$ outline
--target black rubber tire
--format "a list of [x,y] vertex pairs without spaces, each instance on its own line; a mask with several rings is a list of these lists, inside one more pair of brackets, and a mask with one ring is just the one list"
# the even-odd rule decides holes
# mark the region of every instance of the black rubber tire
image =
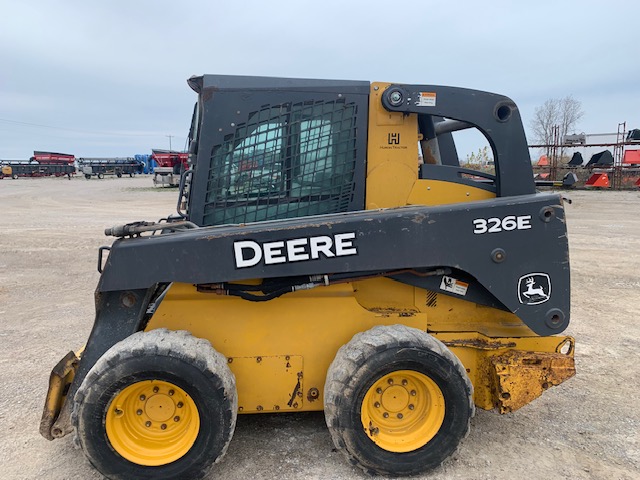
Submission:
[[17,174],[13,174],[12,177],[13,180],[18,179],[18,175]]
[[129,173],[129,177],[132,178],[134,177],[134,173]]
[[[227,364],[226,358],[214,350],[208,341],[191,336],[188,332],[159,329],[146,332],[139,332],[113,346],[103,355],[89,372],[76,394],[72,419],[76,432],[76,440],[93,466],[109,479],[199,479],[206,475],[215,462],[220,460],[226,452],[235,428],[238,407],[235,379]],[[129,461],[118,454],[110,444],[105,427],[106,413],[113,398],[125,388],[133,383],[149,379],[167,381],[179,387],[187,393],[195,403],[200,417],[200,428],[194,444],[186,454],[174,462],[159,466],[144,466]]]
[[90,180],[91,179],[91,175],[90,174],[86,174],[84,175],[87,180]]
[[117,178],[121,178],[122,177],[122,173],[121,172],[117,172],[116,174]]
[[104,178],[104,174],[102,173],[98,173],[97,175],[98,179],[102,179]]
[[[340,348],[328,371],[324,393],[325,418],[334,444],[349,460],[367,473],[396,476],[401,475],[414,475],[436,468],[458,448],[459,444],[469,433],[471,419],[476,411],[473,401],[473,387],[461,362],[444,344],[425,332],[402,325],[379,326],[355,335],[351,341]],[[366,393],[376,381],[385,375],[398,370],[412,370],[424,374],[436,383],[444,395],[445,409],[443,424],[433,438],[422,447],[406,453],[391,452],[376,445],[366,433],[361,420],[361,408]]]

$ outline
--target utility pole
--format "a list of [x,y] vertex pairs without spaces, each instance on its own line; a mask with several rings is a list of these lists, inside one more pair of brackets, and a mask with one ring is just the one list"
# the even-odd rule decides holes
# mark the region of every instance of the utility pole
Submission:
[[164,135],[169,138],[169,148],[170,146],[169,150],[172,151],[171,140],[174,136],[172,135]]

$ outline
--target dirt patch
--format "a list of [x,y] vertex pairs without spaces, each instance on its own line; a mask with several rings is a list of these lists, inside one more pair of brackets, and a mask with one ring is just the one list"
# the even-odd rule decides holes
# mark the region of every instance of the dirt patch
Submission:
[[[432,479],[502,479],[507,478],[640,479],[640,412],[637,390],[640,376],[640,282],[638,274],[640,270],[640,192],[577,191],[568,194],[574,201],[567,209],[572,268],[572,323],[567,333],[576,337],[577,376],[515,413],[504,415],[481,411],[473,418],[471,433],[457,453],[427,478]],[[67,352],[85,343],[93,322],[93,292],[98,281],[97,248],[111,242],[103,234],[104,228],[131,221],[160,219],[175,211],[176,189],[153,189],[151,177],[114,179],[24,179],[0,181],[1,228],[0,233],[0,380],[4,392],[0,397],[0,456],[3,460],[3,479],[100,479],[69,437],[51,442],[40,437],[38,429],[49,373],[54,364]],[[303,478],[368,479],[334,450],[322,414],[239,415],[235,436],[223,461],[214,468],[210,478],[239,479],[297,479]]]

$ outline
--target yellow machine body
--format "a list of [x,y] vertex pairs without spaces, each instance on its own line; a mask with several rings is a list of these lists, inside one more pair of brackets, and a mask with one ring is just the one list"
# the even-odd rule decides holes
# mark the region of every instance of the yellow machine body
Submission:
[[[190,331],[194,336],[208,339],[215,349],[226,356],[237,383],[240,413],[322,410],[323,389],[327,370],[338,349],[357,333],[379,325],[401,324],[428,331],[447,345],[462,361],[475,388],[475,402],[478,407],[486,409],[498,408],[503,412],[515,410],[537,397],[547,388],[573,375],[573,340],[569,337],[537,337],[512,314],[443,295],[433,293],[388,279],[379,278],[293,293],[268,302],[251,302],[235,297],[200,292],[192,285],[174,283],[146,329],[164,328]],[[475,319],[464,323],[457,319]]]

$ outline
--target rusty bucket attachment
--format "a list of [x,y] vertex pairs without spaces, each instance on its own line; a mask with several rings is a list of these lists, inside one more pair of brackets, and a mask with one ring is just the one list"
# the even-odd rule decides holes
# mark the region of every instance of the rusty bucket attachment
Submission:
[[67,393],[70,385],[73,380],[80,359],[72,350],[61,359],[51,372],[45,405],[40,425],[40,431],[41,435],[50,440],[62,436],[61,434],[70,432],[54,432],[53,426],[60,413],[65,402]]
[[491,380],[494,400],[501,414],[512,412],[531,402],[549,388],[558,385],[575,375],[575,365],[573,356],[557,353],[532,352],[512,350],[502,355],[491,357],[490,361],[493,368]]
[[610,188],[609,176],[605,173],[593,173],[589,178],[585,184],[586,187],[591,187]]

